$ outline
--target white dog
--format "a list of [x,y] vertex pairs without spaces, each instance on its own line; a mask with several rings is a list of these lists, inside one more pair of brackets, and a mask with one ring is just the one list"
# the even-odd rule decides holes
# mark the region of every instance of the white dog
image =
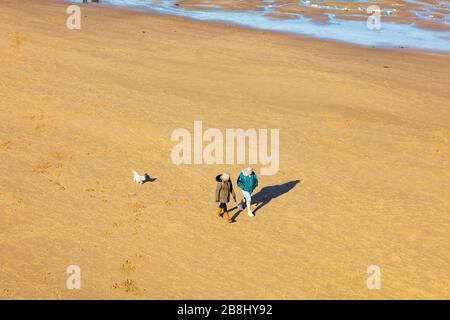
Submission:
[[133,178],[134,182],[141,184],[142,184],[147,180],[147,176],[145,175],[142,176],[137,173],[136,171],[132,171],[133,175]]

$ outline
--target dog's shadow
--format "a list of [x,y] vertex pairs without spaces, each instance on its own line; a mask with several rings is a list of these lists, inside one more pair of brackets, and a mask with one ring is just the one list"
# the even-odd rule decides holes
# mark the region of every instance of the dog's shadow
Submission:
[[157,178],[154,178],[150,177],[150,175],[146,173],[144,174],[145,180],[142,181],[142,184],[144,184],[148,182],[153,182],[157,180]]

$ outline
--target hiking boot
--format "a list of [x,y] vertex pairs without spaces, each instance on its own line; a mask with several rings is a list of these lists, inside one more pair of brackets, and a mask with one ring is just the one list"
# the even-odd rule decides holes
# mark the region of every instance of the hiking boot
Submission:
[[234,222],[233,221],[233,219],[231,219],[228,212],[225,212],[224,215],[228,223]]

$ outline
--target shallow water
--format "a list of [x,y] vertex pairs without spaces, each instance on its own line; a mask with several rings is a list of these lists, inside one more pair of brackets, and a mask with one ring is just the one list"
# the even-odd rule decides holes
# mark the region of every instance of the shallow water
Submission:
[[[381,0],[377,1],[363,0],[336,0],[332,1],[318,0],[299,0],[295,1],[283,0],[169,0],[102,0],[103,4],[118,6],[138,10],[179,16],[206,21],[220,21],[237,24],[259,29],[292,33],[309,36],[316,38],[333,40],[368,46],[395,48],[399,47],[450,52],[450,5],[449,1],[433,0]],[[367,11],[368,6],[376,4],[380,9],[380,29],[368,29],[367,20],[370,15]],[[78,3],[83,1],[69,1]]]

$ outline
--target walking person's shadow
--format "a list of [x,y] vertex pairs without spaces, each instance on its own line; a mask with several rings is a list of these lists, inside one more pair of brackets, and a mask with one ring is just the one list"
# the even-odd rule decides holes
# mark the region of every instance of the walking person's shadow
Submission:
[[[254,214],[269,203],[271,200],[276,198],[288,192],[296,186],[301,180],[294,180],[283,184],[264,187],[257,193],[252,197],[252,204],[256,204],[256,208],[253,211]],[[237,211],[234,215],[232,219],[235,220],[239,215],[242,211]]]

